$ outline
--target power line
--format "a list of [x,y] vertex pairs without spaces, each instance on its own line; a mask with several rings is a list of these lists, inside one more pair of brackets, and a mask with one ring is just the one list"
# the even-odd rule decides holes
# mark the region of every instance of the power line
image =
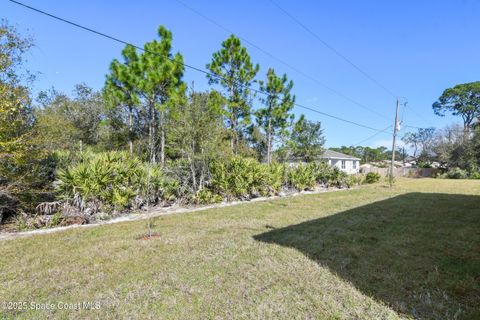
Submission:
[[367,73],[354,63],[348,58],[324,40],[314,32],[298,19],[287,11],[273,0],[270,0],[270,2],[297,24],[320,42],[327,48],[331,51],[349,64],[371,81],[381,88],[391,96],[396,97],[396,95],[385,86],[378,81]]
[[413,108],[412,108],[407,105],[404,106],[410,110],[422,120],[427,123],[432,123],[428,120]]
[[[328,90],[350,102],[360,107],[385,119],[390,120],[390,118],[359,102],[339,91],[329,86],[312,76],[295,67],[262,48],[245,38],[237,35],[242,41],[280,63],[286,66],[292,70],[312,81],[316,83],[322,87]],[[212,24],[225,31],[232,34],[235,34],[235,32],[219,23],[213,19],[207,16],[180,0],[175,0],[180,4],[187,9],[191,11],[197,15],[208,21]]]
[[[14,0],[8,0],[11,2],[36,12],[57,20],[95,34],[109,39],[116,42],[121,43],[125,45],[129,45],[141,51],[149,53],[154,55],[158,55],[157,53],[146,50],[139,46],[130,43],[126,41],[110,35],[95,30],[81,25],[77,23],[71,21],[49,13]],[[380,133],[384,132],[384,131],[346,119],[323,112],[316,109],[296,103],[294,105],[297,107],[305,109],[322,115],[328,117],[347,123],[360,127],[379,132]],[[186,63],[177,61],[172,58],[168,57],[166,58],[173,62],[181,64],[183,66],[199,72],[225,80],[223,77],[215,73],[208,71],[186,64]],[[257,93],[261,94],[266,95],[263,91],[253,88],[249,88],[251,90]],[[249,86],[239,84],[246,88]]]
[[[384,129],[380,132],[378,132],[358,142],[354,144],[353,145],[353,146],[357,146],[360,145],[365,142],[375,137],[381,133],[385,132],[393,126],[391,125],[390,125]],[[388,131],[389,135],[391,132]]]

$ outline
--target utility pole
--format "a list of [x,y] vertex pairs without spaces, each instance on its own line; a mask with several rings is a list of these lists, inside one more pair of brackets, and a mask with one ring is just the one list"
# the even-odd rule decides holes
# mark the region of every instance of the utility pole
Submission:
[[395,152],[396,144],[396,138],[397,132],[399,129],[398,121],[399,107],[399,99],[397,98],[396,104],[396,108],[395,119],[393,135],[392,150],[392,155],[390,168],[390,172],[389,181],[391,187],[393,185],[394,171]]

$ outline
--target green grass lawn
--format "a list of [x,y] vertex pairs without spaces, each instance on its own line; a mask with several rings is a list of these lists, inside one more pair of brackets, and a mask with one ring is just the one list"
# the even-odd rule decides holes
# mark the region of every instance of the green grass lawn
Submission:
[[[353,190],[301,196],[215,209],[199,212],[160,217],[155,229],[161,236],[147,240],[137,240],[146,230],[144,221],[131,222],[77,229],[0,242],[0,318],[145,319],[257,319],[272,318],[295,319],[386,319],[409,318],[444,319],[480,319],[480,181],[468,180],[401,179],[390,189],[381,184],[366,186]],[[99,310],[59,310],[57,303],[74,303],[91,301],[99,303]],[[3,302],[28,302],[26,310],[2,310]],[[55,304],[54,310],[35,311],[30,308],[30,302]]]

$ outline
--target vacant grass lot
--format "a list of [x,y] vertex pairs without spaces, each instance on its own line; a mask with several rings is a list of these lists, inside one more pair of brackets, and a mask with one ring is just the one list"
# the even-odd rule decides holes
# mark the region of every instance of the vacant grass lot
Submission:
[[[156,229],[161,236],[150,240],[136,240],[146,232],[145,222],[134,222],[79,229],[0,242],[0,302],[28,302],[27,310],[0,310],[0,318],[23,318],[178,319],[282,318],[287,319],[386,319],[409,318],[448,319],[480,319],[480,181],[422,180],[399,180],[392,190],[380,184],[353,190],[295,197],[159,218]],[[99,310],[59,310],[57,303],[85,302],[99,302]],[[35,311],[30,308],[30,302],[55,304],[54,310]]]

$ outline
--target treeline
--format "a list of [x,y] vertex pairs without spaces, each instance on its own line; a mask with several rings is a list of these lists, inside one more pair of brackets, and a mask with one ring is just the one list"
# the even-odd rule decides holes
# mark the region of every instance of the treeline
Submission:
[[[112,61],[102,90],[98,91],[79,83],[70,95],[52,88],[31,99],[32,82],[23,64],[25,54],[32,45],[31,39],[22,38],[14,28],[4,23],[1,30],[0,145],[0,217],[22,212],[26,215],[42,212],[99,210],[103,205],[114,210],[165,202],[170,198],[162,194],[172,193],[176,198],[191,202],[214,202],[235,195],[240,198],[277,193],[286,188],[307,189],[320,180],[330,181],[334,185],[343,185],[344,175],[337,171],[324,169],[325,177],[321,178],[311,167],[298,166],[298,170],[277,164],[293,161],[310,162],[320,159],[325,141],[320,123],[308,120],[302,115],[296,120],[292,111],[295,101],[292,82],[285,74],[279,75],[270,67],[261,78],[259,65],[252,62],[247,50],[234,35],[226,39],[205,66],[211,72],[206,75],[211,89],[204,92],[196,91],[194,85],[183,82],[185,67],[182,54],[172,51],[172,32],[161,26],[158,31],[158,39],[146,43],[142,51],[128,45],[121,51],[121,59]],[[231,182],[213,183],[223,176],[228,181],[229,170],[260,172],[254,177],[245,175],[233,176],[238,186]],[[146,187],[158,190],[155,196],[147,196]],[[245,184],[255,187],[245,187],[249,192],[233,191]],[[270,172],[274,166],[279,172]]]
[[[290,159],[311,160],[321,154],[324,140],[320,123],[308,121],[303,115],[295,121],[292,109],[294,105],[293,82],[285,75],[278,75],[269,67],[264,79],[257,79],[260,68],[258,64],[252,63],[249,54],[238,38],[232,35],[221,44],[221,49],[213,53],[211,62],[206,65],[210,73],[206,76],[213,89],[205,92],[196,92],[193,83],[189,86],[182,80],[185,69],[182,54],[172,52],[172,33],[160,26],[158,33],[159,39],[145,44],[143,52],[127,45],[122,52],[122,60],[112,60],[103,91],[97,92],[83,84],[76,85],[72,98],[53,89],[40,93],[35,115],[39,144],[50,151],[61,149],[77,150],[81,147],[90,146],[98,150],[125,150],[149,162],[164,165],[168,161],[184,158],[193,160],[196,156],[248,156],[269,163],[275,160],[282,162]],[[260,93],[252,91],[253,83],[258,84]],[[254,109],[255,100],[260,106]]]
[[[402,161],[408,156],[413,158],[417,166],[424,167],[431,167],[435,163],[442,172],[442,176],[453,178],[480,178],[480,81],[470,83],[460,84],[446,89],[438,99],[432,105],[433,111],[437,115],[442,117],[449,113],[462,119],[462,124],[453,124],[439,130],[433,127],[419,128],[405,133],[401,138],[405,146],[409,147],[411,151],[408,155],[403,146],[395,150],[395,158]],[[390,159],[392,154],[384,147],[374,149],[369,147],[353,146],[331,149],[361,158],[364,163]]]
[[415,131],[406,133],[403,138],[404,143],[409,145],[413,151],[413,156],[419,166],[429,167],[436,161],[444,172],[446,177],[459,178],[480,178],[480,127],[473,124],[469,127],[463,127],[460,125],[450,125],[442,129],[428,128],[420,128]]

